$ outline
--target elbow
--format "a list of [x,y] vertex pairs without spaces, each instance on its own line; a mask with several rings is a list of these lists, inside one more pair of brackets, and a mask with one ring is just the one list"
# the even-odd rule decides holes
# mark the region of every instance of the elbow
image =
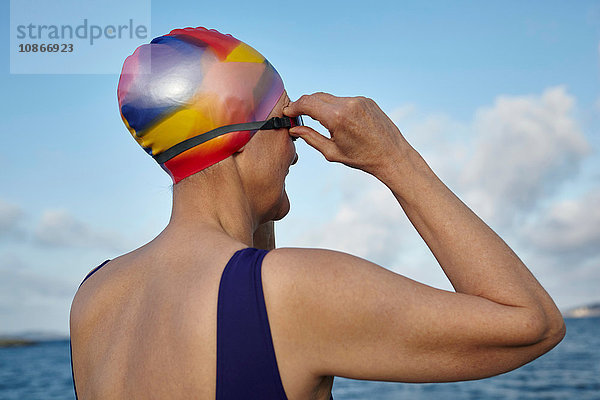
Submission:
[[550,347],[548,348],[550,349],[554,347],[560,343],[566,334],[566,325],[563,318],[562,314],[553,303],[550,311],[546,313],[546,329],[544,333],[543,341],[547,343]]
[[554,347],[560,343],[566,334],[566,325],[562,316],[557,310],[556,314],[553,318],[548,328],[545,333],[543,340],[550,345],[550,349]]
[[529,340],[528,344],[538,347],[542,350],[540,355],[550,350],[560,343],[566,334],[566,326],[563,318],[560,312],[556,309],[549,315],[545,313],[538,313],[530,317],[527,324],[530,329],[527,335]]

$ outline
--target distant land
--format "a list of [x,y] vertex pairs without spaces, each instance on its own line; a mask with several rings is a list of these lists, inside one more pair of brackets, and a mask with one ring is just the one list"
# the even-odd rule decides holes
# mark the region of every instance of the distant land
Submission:
[[67,340],[69,339],[68,335],[51,332],[35,331],[28,332],[24,332],[11,334],[0,334],[0,347],[17,347],[34,345],[40,342],[55,341]]
[[38,342],[28,340],[18,339],[1,339],[0,337],[0,348],[7,347],[20,347],[33,345],[37,343]]
[[600,317],[600,303],[593,304],[577,307],[566,311],[562,314],[566,318],[583,318],[596,317]]

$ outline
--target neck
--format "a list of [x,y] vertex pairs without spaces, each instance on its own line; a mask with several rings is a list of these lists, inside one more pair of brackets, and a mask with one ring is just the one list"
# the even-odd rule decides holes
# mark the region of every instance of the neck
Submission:
[[226,162],[219,166],[186,178],[173,188],[173,206],[171,218],[166,230],[173,232],[184,231],[188,237],[200,237],[202,233],[209,231],[216,233],[223,233],[231,238],[248,246],[253,246],[253,234],[258,225],[258,219],[253,212],[234,164]]

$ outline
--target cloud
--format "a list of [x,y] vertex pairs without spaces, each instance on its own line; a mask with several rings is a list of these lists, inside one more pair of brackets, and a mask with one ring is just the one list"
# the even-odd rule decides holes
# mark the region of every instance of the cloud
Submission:
[[0,333],[4,334],[29,330],[52,331],[64,333],[68,332],[68,317],[70,303],[76,289],[72,284],[52,277],[38,274],[31,271],[18,259],[3,260],[0,270],[0,314],[1,318]]
[[406,118],[414,115],[416,111],[415,105],[411,103],[407,103],[397,107],[389,113],[389,117],[394,121],[400,121],[406,119]]
[[64,210],[48,210],[43,213],[40,223],[34,231],[34,242],[47,246],[60,247],[99,248],[121,251],[129,248],[128,243],[115,233],[97,231],[88,224],[79,220]]
[[300,245],[321,247],[339,250],[365,258],[382,265],[390,266],[397,258],[400,248],[407,244],[406,237],[402,233],[409,224],[394,197],[388,189],[370,176],[357,171],[349,171],[339,189],[343,191],[344,200],[330,220],[316,226],[300,239]]
[[[452,185],[456,184],[470,150],[469,145],[465,144],[464,136],[472,131],[470,124],[455,120],[449,115],[443,112],[427,113],[410,104],[411,113],[403,115],[395,110],[389,115],[410,143],[420,154],[424,156],[428,163],[445,182]],[[401,106],[401,110],[408,106]]]
[[540,217],[534,220],[525,226],[522,232],[523,237],[540,252],[556,255],[567,256],[572,259],[582,260],[594,255],[600,255],[600,189],[595,189],[576,199],[564,200],[556,203],[544,210]]
[[125,251],[134,247],[134,243],[113,232],[101,231],[78,219],[65,210],[45,210],[37,226],[33,227],[29,224],[24,224],[27,215],[20,206],[7,202],[0,198],[0,240],[18,241],[22,245],[41,245],[47,247],[82,248],[93,248],[106,250]]
[[24,212],[19,206],[5,202],[4,200],[0,199],[0,238],[5,238],[7,237],[12,238],[21,236],[23,232],[20,227],[20,223],[24,218]]
[[[396,120],[405,117],[406,135],[413,146],[416,141],[421,152],[434,169],[478,214],[495,225],[509,228],[520,224],[538,208],[542,200],[546,200],[559,191],[565,182],[577,175],[580,163],[590,153],[590,147],[574,117],[574,98],[561,86],[547,89],[540,95],[518,96],[498,96],[491,106],[482,107],[475,111],[472,121],[461,123],[442,113],[424,115],[411,104],[402,106],[394,111]],[[338,212],[316,232],[312,232],[310,238],[322,246],[340,245],[344,250],[354,249],[355,254],[368,255],[388,261],[396,258],[391,252],[398,253],[398,244],[387,247],[408,233],[402,229],[413,229],[407,224],[397,227],[403,218],[398,217],[397,204],[386,188],[373,180],[369,181],[351,178],[347,187],[360,194],[344,193],[344,198],[339,205]]]
[[555,193],[566,180],[577,174],[580,163],[589,152],[590,147],[573,116],[574,99],[562,86],[547,89],[539,96],[499,96],[493,106],[478,110],[473,121],[473,128],[476,138],[473,155],[463,170],[460,183],[469,202],[474,204],[486,217],[494,219],[498,222],[511,220],[517,212],[525,212],[533,209],[544,198]]

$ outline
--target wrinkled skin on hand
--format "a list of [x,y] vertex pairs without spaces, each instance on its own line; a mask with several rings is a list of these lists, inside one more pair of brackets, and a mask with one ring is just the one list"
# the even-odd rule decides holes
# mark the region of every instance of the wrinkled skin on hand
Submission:
[[304,95],[284,109],[284,114],[292,117],[300,115],[307,115],[321,123],[329,132],[331,137],[327,138],[308,126],[301,126],[290,128],[291,135],[300,137],[317,150],[329,161],[342,163],[353,168],[357,168],[376,176],[383,174],[385,170],[397,165],[412,149],[399,130],[391,120],[378,106],[373,100],[363,97],[338,97],[325,93],[317,93],[309,95]]

